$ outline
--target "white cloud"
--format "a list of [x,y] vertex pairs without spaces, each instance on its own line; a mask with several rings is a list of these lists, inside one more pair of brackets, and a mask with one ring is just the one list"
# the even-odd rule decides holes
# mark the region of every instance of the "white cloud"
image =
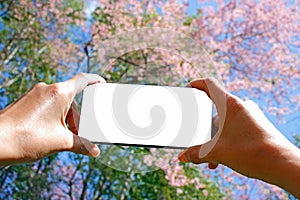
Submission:
[[95,0],[86,0],[85,2],[85,6],[84,10],[85,14],[88,19],[92,17],[91,16],[95,9],[99,6],[99,2],[98,2]]

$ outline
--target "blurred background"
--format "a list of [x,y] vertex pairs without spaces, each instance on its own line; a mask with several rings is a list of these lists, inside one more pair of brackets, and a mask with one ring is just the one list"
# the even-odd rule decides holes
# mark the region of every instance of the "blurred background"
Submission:
[[[299,132],[300,80],[299,61],[300,39],[300,0],[216,0],[212,1],[160,0],[38,0],[1,0],[0,5],[0,110],[4,108],[25,93],[37,83],[42,81],[48,83],[63,81],[80,72],[96,73],[101,75],[109,82],[181,86],[196,78],[210,76],[214,76],[224,84],[227,90],[242,98],[255,100],[267,116],[288,139],[299,146],[300,142]],[[166,154],[154,160],[147,157],[142,161],[148,165],[157,166],[157,170],[142,173],[124,172],[115,169],[100,161],[101,157],[95,159],[64,152],[46,158],[35,163],[13,166],[0,170],[0,199],[7,199],[295,199],[292,195],[275,186],[242,176],[223,166],[219,166],[217,170],[208,170],[205,164],[200,165],[182,164],[177,161],[175,156],[167,150]],[[117,49],[120,44],[111,39],[118,35],[134,30],[154,27],[166,29],[183,34],[190,38],[201,48],[205,48],[208,55],[199,58],[198,65],[167,49],[151,48],[137,49],[108,59],[110,65],[103,65],[103,45],[107,40],[113,49]],[[130,151],[154,154],[155,150],[140,148],[124,148]],[[133,159],[123,155],[124,162]],[[207,65],[207,56],[214,67]]]

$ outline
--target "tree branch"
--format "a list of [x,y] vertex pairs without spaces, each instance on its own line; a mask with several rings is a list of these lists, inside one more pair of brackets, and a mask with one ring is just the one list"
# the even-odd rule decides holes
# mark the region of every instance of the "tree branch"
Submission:
[[88,173],[83,183],[83,186],[82,191],[80,196],[80,200],[84,200],[85,198],[85,194],[87,189],[87,185],[90,177],[92,173],[92,171],[89,167]]
[[18,78],[22,77],[22,76],[25,72],[27,69],[27,67],[25,67],[21,70],[22,71],[17,74],[19,75],[17,75],[13,78],[12,79],[6,78],[0,87],[0,89],[6,88],[15,83],[18,79]]
[[90,73],[91,72],[90,61],[90,57],[88,49],[89,45],[89,41],[88,43],[86,43],[84,47],[84,51],[86,55],[87,59],[87,73]]
[[71,200],[73,199],[72,193],[73,191],[72,192],[73,181],[77,172],[81,166],[83,158],[81,157],[80,156],[80,160],[75,170],[72,175],[70,180],[69,181],[69,185],[68,183],[69,189],[68,194]]

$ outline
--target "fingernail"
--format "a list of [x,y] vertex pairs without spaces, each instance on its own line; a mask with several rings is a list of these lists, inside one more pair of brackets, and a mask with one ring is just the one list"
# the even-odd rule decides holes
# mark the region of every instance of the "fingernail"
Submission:
[[106,80],[102,77],[101,76],[99,82],[102,83],[106,83]]
[[188,160],[185,154],[186,150],[184,151],[182,151],[178,156],[179,161],[184,162],[188,162]]
[[93,145],[95,146],[88,152],[92,155],[91,156],[95,157],[99,156],[100,152],[100,150],[97,145]]

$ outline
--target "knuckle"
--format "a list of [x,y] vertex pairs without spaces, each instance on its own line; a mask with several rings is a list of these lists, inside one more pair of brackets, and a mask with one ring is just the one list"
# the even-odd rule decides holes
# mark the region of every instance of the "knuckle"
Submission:
[[48,85],[44,82],[40,82],[38,83],[34,86],[35,89],[40,88]]
[[85,76],[87,74],[83,72],[81,72],[77,74],[79,75],[77,76]]
[[216,81],[218,80],[213,77],[209,77],[205,80],[210,83],[213,83],[218,82]]
[[48,91],[48,92],[51,97],[56,97],[62,94],[62,92],[61,88],[59,84],[53,84],[49,86]]
[[76,76],[80,77],[80,78],[82,81],[87,83],[88,82],[88,78],[86,73],[80,72],[82,73],[80,73]]
[[81,73],[77,74],[77,76],[83,78],[83,79],[87,79],[87,74],[83,72],[79,72]]
[[242,102],[237,98],[231,95],[227,95],[227,104],[231,107],[241,107],[242,106]]
[[33,93],[38,97],[42,97],[45,91],[48,86],[46,83],[42,82],[38,83],[32,87],[32,89],[28,92]]
[[205,79],[205,82],[207,86],[219,85],[219,81],[215,78],[213,77],[209,77]]
[[227,113],[229,118],[238,115],[238,113],[242,112],[247,109],[247,108],[244,102],[240,99],[236,97],[230,95],[230,96],[227,97],[227,111],[229,111],[229,113]]

